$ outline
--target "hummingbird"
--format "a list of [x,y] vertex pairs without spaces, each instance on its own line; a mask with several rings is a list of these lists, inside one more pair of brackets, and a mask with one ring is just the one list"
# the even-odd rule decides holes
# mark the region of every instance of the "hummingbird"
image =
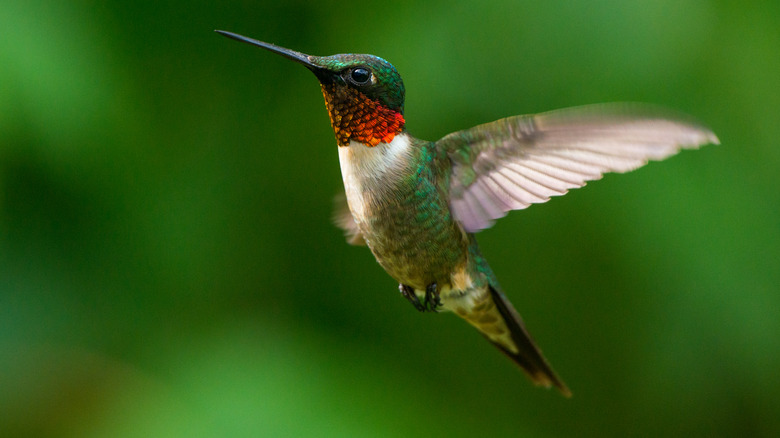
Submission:
[[405,85],[395,67],[380,57],[368,54],[340,54],[329,56],[314,56],[218,29],[218,34],[268,50],[303,65],[318,78],[336,140],[345,193],[338,198],[334,222],[344,230],[348,243],[368,246],[378,262],[399,285],[400,294],[420,312],[451,311],[469,323],[525,372],[532,382],[540,386],[557,388],[564,396],[572,396],[568,387],[556,374],[528,332],[520,316],[506,296],[478,246],[475,234],[506,214],[566,193],[609,172],[628,172],[649,162],[666,158],[682,150],[720,142],[713,132],[686,116],[649,105],[635,104],[599,104],[558,110],[534,115],[513,116],[448,134],[435,142],[415,138],[406,130],[404,112]]

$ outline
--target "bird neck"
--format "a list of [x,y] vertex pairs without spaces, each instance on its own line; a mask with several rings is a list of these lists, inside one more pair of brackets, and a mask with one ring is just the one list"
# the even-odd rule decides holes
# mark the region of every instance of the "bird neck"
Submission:
[[370,147],[374,147],[380,143],[390,143],[398,133],[402,132],[405,122],[403,114],[384,105],[380,102],[371,99],[353,88],[340,86],[333,84],[322,84],[322,89],[326,105],[338,145],[343,147],[349,145],[350,140],[358,142]]

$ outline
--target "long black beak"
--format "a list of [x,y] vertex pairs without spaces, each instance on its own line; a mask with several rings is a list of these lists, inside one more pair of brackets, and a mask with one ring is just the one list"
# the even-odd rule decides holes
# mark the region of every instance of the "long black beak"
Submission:
[[231,32],[220,30],[214,30],[218,33],[229,38],[247,43],[252,45],[257,46],[278,54],[303,65],[315,72],[324,68],[312,62],[318,57],[308,55],[289,49],[278,46],[273,44],[260,41],[240,35]]

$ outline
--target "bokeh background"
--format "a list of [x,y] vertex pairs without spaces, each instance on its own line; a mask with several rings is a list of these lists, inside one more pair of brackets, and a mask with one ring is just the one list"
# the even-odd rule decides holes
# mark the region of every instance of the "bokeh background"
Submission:
[[[780,2],[738,2],[693,0],[621,1],[181,2],[0,1],[0,6],[0,436],[5,437],[564,436],[778,436],[780,432],[780,178]],[[299,65],[213,33],[218,27],[314,54],[370,52],[392,61],[405,78],[409,132],[428,139],[505,116],[606,101],[648,101],[693,114],[717,133],[723,144],[689,152],[626,175],[610,175],[562,198],[512,214],[479,236],[484,252],[548,358],[574,392],[572,400],[533,387],[516,368],[457,317],[414,312],[365,248],[348,246],[330,221],[332,197],[342,189],[335,143],[316,80]]]

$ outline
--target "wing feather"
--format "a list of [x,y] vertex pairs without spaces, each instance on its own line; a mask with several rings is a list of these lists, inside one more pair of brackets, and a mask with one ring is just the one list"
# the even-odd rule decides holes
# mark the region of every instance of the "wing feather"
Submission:
[[340,193],[334,197],[334,210],[332,219],[334,224],[338,227],[343,230],[346,239],[349,244],[359,246],[366,245],[364,238],[357,225],[349,208],[345,193]]
[[452,175],[450,181],[451,210],[467,231],[475,232],[488,227],[510,210],[523,209],[534,203],[546,202],[552,196],[559,196],[574,188],[582,187],[587,181],[599,179],[606,172],[628,172],[644,165],[649,161],[664,159],[685,148],[696,148],[708,143],[718,143],[717,137],[708,129],[696,123],[686,116],[650,106],[637,104],[604,104],[566,109],[535,115],[511,117],[448,135],[437,142],[437,146],[446,152],[452,164]]

